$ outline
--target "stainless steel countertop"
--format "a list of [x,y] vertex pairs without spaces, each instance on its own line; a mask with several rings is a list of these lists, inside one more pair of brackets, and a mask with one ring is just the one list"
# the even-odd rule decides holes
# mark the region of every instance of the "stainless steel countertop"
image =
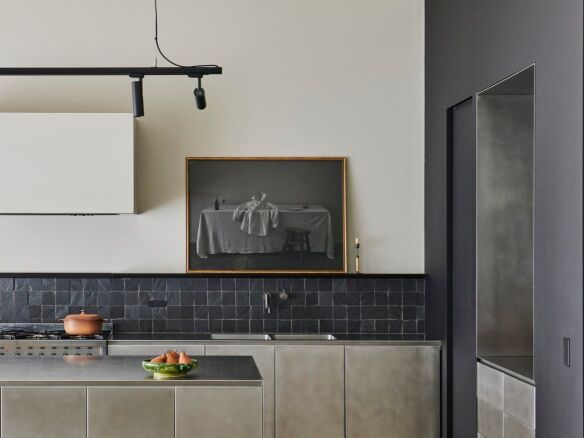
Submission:
[[180,344],[264,344],[298,344],[302,343],[323,344],[360,345],[372,344],[414,346],[441,346],[441,341],[429,340],[424,340],[423,336],[415,335],[394,335],[372,334],[334,334],[336,340],[223,340],[211,339],[209,334],[162,333],[115,333],[107,344],[114,345],[125,345],[141,343],[150,343],[155,342],[159,343]]
[[535,386],[533,367],[533,357],[529,356],[484,356],[478,358],[480,362],[518,379]]
[[79,358],[73,362],[68,361],[62,356],[55,357],[21,356],[2,356],[0,360],[0,386],[169,386],[262,386],[262,378],[251,356],[220,356],[192,357],[198,360],[198,367],[185,377],[165,380],[154,380],[141,366],[141,361],[146,358],[131,356],[67,356],[67,358]]

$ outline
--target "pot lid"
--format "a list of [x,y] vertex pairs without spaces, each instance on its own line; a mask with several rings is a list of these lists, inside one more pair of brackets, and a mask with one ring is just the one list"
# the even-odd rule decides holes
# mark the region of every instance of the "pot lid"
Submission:
[[63,319],[66,320],[75,320],[90,321],[103,320],[103,318],[97,314],[86,314],[82,309],[80,314],[72,314],[68,315]]

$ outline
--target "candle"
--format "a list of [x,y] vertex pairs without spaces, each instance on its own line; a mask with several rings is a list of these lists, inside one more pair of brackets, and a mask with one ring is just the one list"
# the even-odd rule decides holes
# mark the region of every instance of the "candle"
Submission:
[[357,238],[359,237],[355,238],[355,246],[358,247],[359,245],[359,238]]

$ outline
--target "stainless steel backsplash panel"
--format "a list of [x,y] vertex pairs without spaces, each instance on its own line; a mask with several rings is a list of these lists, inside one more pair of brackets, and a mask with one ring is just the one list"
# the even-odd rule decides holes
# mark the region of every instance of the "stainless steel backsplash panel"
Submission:
[[533,266],[534,118],[534,95],[492,95],[477,95],[477,352],[478,356],[533,356]]

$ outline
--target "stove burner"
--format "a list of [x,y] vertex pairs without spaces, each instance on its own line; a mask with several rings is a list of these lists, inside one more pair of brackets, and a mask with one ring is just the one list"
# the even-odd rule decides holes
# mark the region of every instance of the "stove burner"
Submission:
[[25,339],[30,336],[34,334],[34,332],[30,332],[22,329],[2,329],[4,330],[0,330],[0,338],[7,339]]
[[65,340],[69,339],[80,340],[102,340],[106,339],[110,336],[110,332],[106,330],[94,336],[75,336],[69,335],[62,330],[48,330],[32,331],[24,329],[0,329],[0,339],[16,340],[19,339],[42,340]]

